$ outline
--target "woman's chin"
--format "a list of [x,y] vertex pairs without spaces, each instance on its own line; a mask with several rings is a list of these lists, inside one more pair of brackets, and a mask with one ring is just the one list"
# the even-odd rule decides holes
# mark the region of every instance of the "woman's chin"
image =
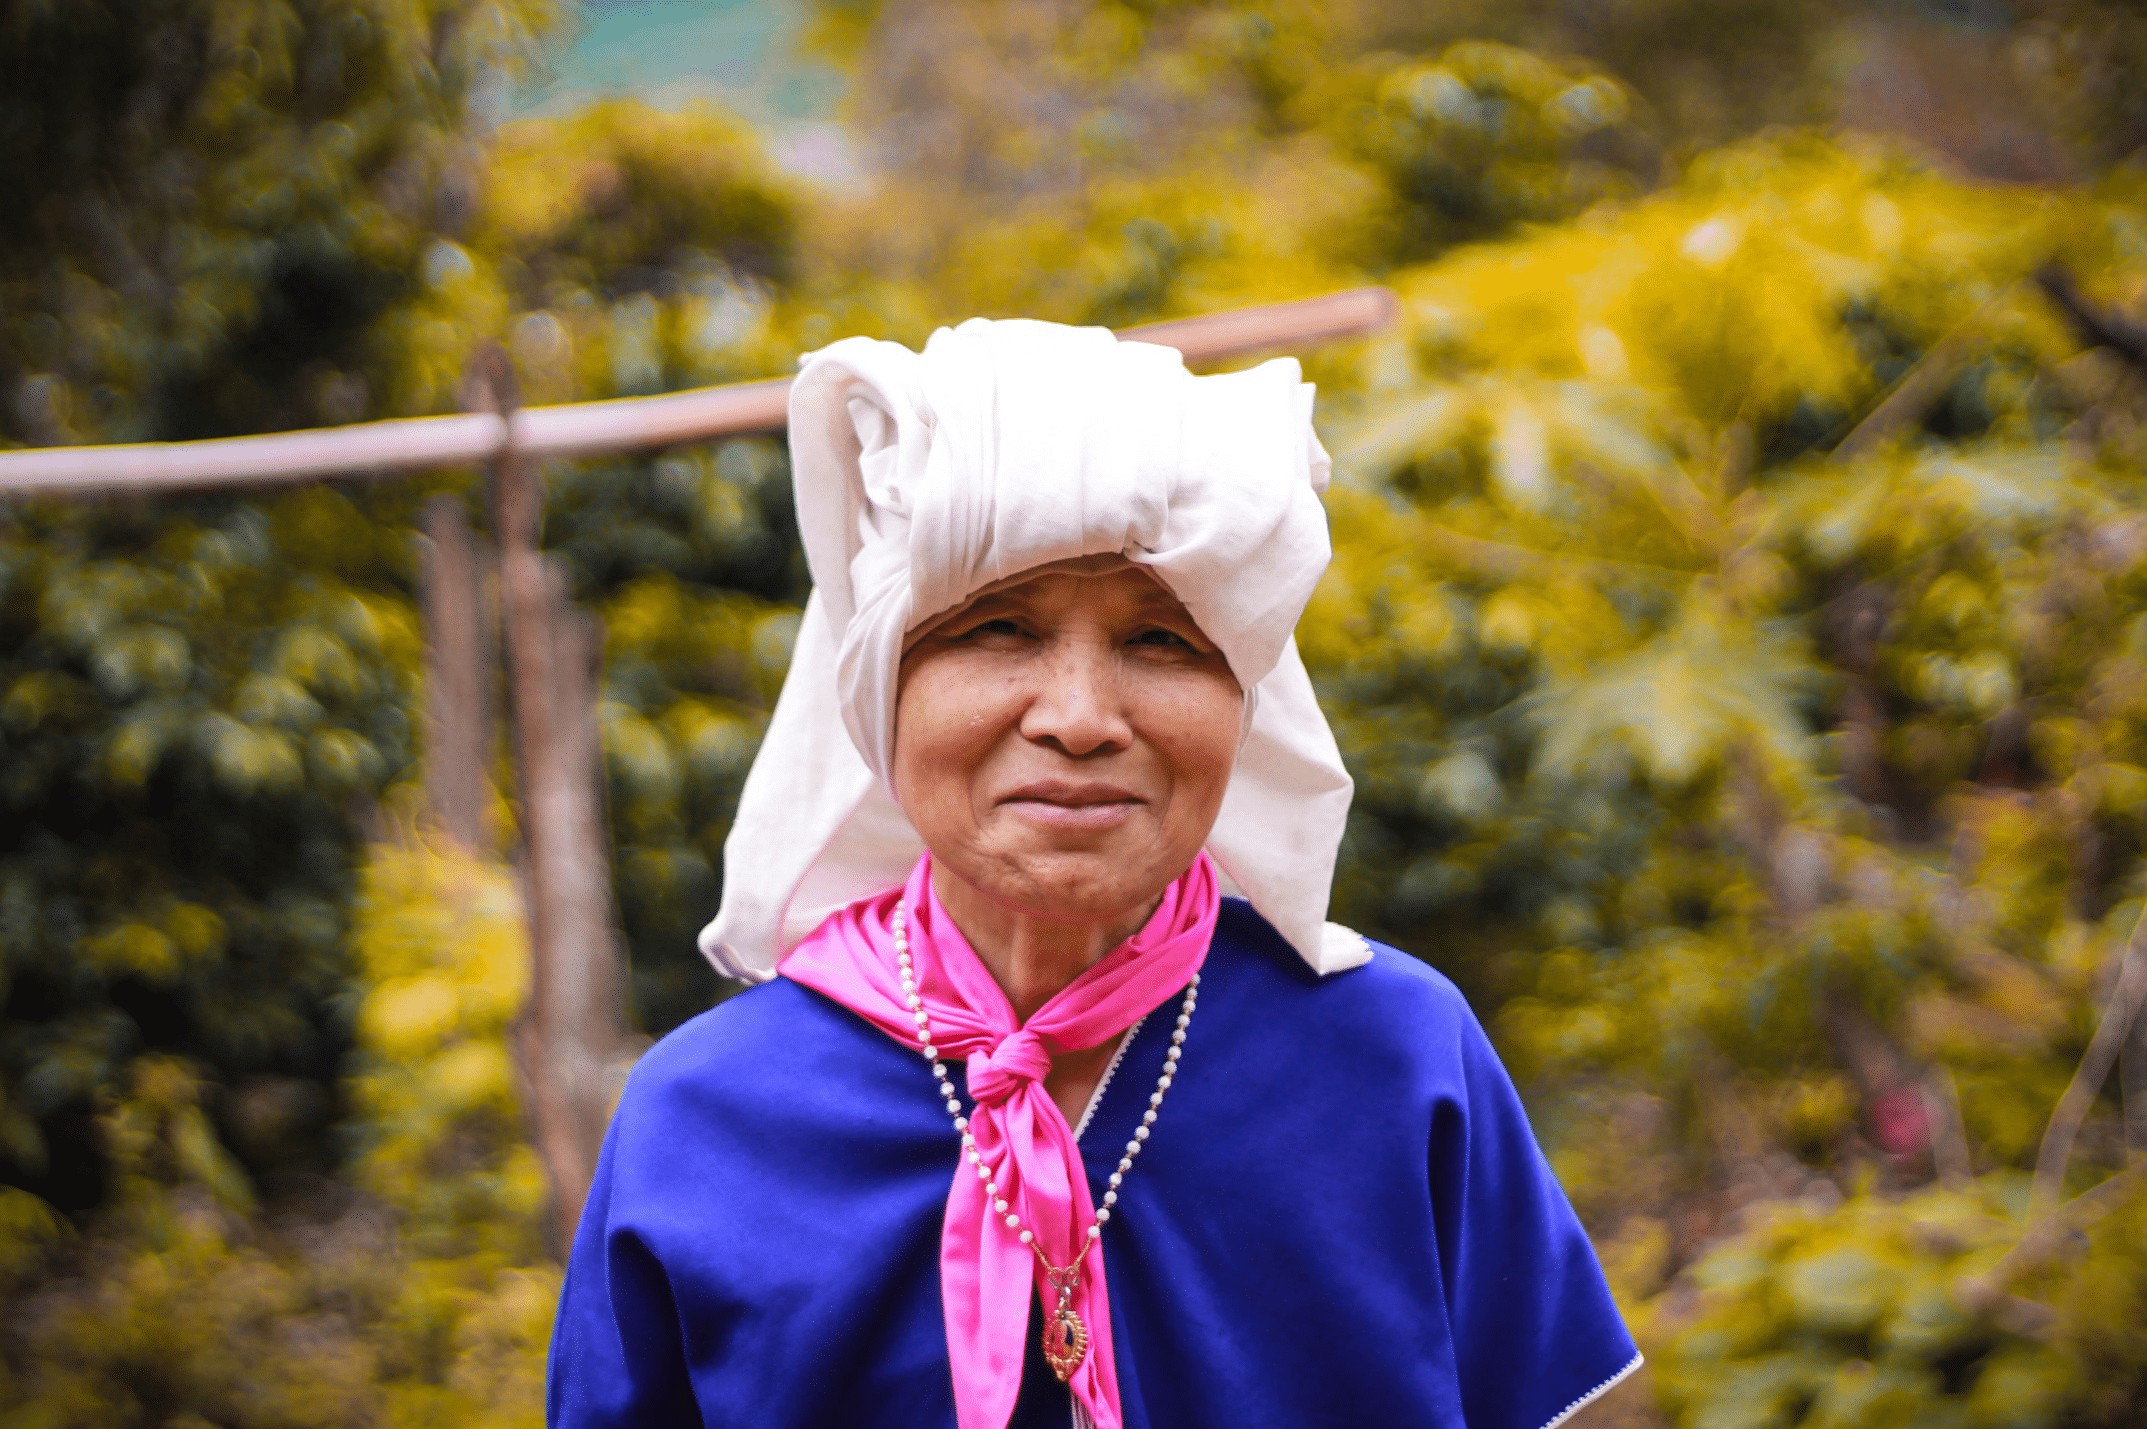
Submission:
[[1105,847],[1028,849],[995,859],[988,875],[979,882],[979,891],[1008,911],[1055,922],[1112,923],[1121,921],[1153,900],[1182,869],[1156,876],[1152,849],[1113,845],[1121,841],[1105,841]]

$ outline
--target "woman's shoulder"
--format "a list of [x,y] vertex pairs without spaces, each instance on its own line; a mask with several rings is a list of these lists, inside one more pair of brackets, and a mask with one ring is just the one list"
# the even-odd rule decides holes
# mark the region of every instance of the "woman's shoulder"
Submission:
[[622,1104],[672,1103],[682,1099],[700,1100],[716,1089],[745,1093],[761,1085],[797,1087],[801,1079],[840,1080],[860,1064],[901,1052],[887,1039],[840,1006],[780,975],[735,994],[662,1036],[638,1059],[629,1078]]
[[1322,975],[1313,971],[1292,946],[1246,900],[1225,899],[1214,946],[1227,977],[1285,1016],[1308,1018],[1338,1036],[1404,1040],[1419,1045],[1427,1038],[1446,1043],[1481,1034],[1477,1018],[1460,990],[1444,974],[1420,959],[1359,934],[1365,961],[1342,971]]

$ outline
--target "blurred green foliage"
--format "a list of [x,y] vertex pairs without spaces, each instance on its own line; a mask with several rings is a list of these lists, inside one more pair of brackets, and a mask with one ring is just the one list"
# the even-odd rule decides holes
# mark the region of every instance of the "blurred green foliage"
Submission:
[[1555,221],[1637,188],[1633,175],[1612,162],[1633,104],[1627,89],[1610,78],[1503,45],[1471,42],[1454,45],[1432,62],[1386,68],[1369,98],[1340,109],[1335,122],[1345,151],[1363,157],[1385,180],[1401,211],[1388,260],[1421,259],[1461,241],[1497,235],[1518,223]]
[[[1896,1201],[1864,1200],[1822,1211],[1799,1207],[1779,1212],[1745,1240],[1703,1259],[1691,1276],[1706,1308],[1657,1372],[1671,1404],[1698,1408],[1712,1422],[1859,1422],[2009,1424],[2049,1419],[2067,1380],[2055,1351],[1977,1322],[1954,1305],[1950,1283],[1964,1262],[1993,1259],[2016,1227],[2026,1187],[2015,1183],[2011,1207],[1988,1206],[1958,1193],[1933,1189]],[[1949,1415],[1931,1414],[1933,1400],[1956,1398]]]
[[2056,1328],[2005,1327],[1962,1311],[1952,1288],[1956,1278],[1993,1264],[2019,1236],[2028,1188],[2025,1179],[1992,1176],[1969,1191],[1930,1187],[1897,1199],[1861,1197],[1839,1207],[1784,1204],[1755,1217],[1751,1232],[1702,1259],[1690,1273],[1691,1323],[1671,1341],[1655,1370],[1668,1409],[1683,1422],[1711,1425],[1852,1425],[2007,1426],[2075,1422],[2124,1424],[2136,1411],[2147,1351],[2147,1288],[2138,1250],[2142,1206],[2096,1227],[2076,1272],[2050,1282]]
[[[2052,1105],[2082,1053],[2141,905],[2138,743],[2147,707],[2147,535],[2133,509],[2140,453],[2129,399],[2028,278],[2037,263],[2061,258],[2114,297],[2147,263],[2136,181],[2080,193],[2001,191],[1965,185],[1899,151],[1786,136],[1713,153],[1661,195],[1396,277],[1408,317],[1363,354],[1356,414],[1337,425],[1336,564],[1300,636],[1360,785],[1338,898],[1344,918],[1433,960],[1490,1009],[1511,1065],[1536,1085],[1555,1159],[1587,1215],[1665,1233],[1654,1267],[1625,1286],[1637,1304],[1741,1214],[1871,1187],[1860,1212],[1808,1213],[1811,1247],[1757,1228],[1703,1262],[1696,1284],[1728,1306],[1686,1325],[1667,1307],[1654,1322],[1671,1413],[1707,1425],[2125,1422],[2147,1385],[2079,1372],[2094,1317],[2062,1319],[2049,1344],[2017,1342],[1967,1311],[1944,1346],[1879,1325],[1880,1304],[1836,1337],[1801,1289],[1910,1265],[1942,1301],[1958,1269],[1902,1231],[1892,1197],[1946,1169],[1998,1189],[2033,1162]],[[2076,1190],[2125,1164],[2114,1095],[2094,1110],[2072,1173]],[[1928,406],[1885,432],[1858,429],[1895,382],[1936,374]],[[2119,1266],[2073,1267],[2045,1284],[2061,1305],[2103,1274],[2139,1275],[2138,1249],[2111,1239]],[[2001,1249],[2019,1236],[2018,1209],[1973,1241]]]
[[[1403,296],[1402,324],[1368,342],[1307,355],[1336,465],[1336,560],[1299,637],[1358,783],[1335,915],[1445,969],[1487,1016],[1654,1361],[1665,1414],[1691,1426],[2124,1424],[2142,1408],[2143,1202],[2135,1196],[1973,1308],[1955,1292],[2021,1238],[2029,1170],[2147,893],[2147,622],[2139,376],[2078,343],[2029,275],[2057,258],[2118,314],[2147,299],[2147,193],[2135,168],[2140,25],[2120,5],[2054,0],[1949,39],[1999,56],[2014,103],[2090,176],[2072,187],[1987,186],[1913,146],[1756,127],[1819,116],[1905,11],[1812,0],[1404,6],[1295,0],[902,0],[817,7],[880,181],[848,195],[795,186],[729,117],[623,104],[487,130],[478,100],[549,18],[543,4],[449,0],[404,7],[171,0],[141,9],[7,4],[0,84],[0,177],[34,201],[0,240],[0,434],[27,443],[201,436],[452,409],[473,348],[499,341],[532,404],[639,394],[786,371],[796,352],[856,331],[911,341],[973,312],[1124,324],[1383,279]],[[524,973],[513,883],[491,854],[430,843],[413,798],[422,656],[408,528],[424,495],[477,483],[450,473],[372,489],[0,512],[0,1419],[34,1425],[532,1422],[553,1291],[509,1048]],[[553,468],[544,539],[608,630],[601,706],[617,883],[639,1026],[658,1034],[725,991],[691,947],[720,893],[720,842],[785,666],[805,588],[780,443],[759,440]],[[2082,1191],[2126,1162],[2115,1091],[2094,1089],[2064,1190]]]
[[239,1429],[422,1429],[535,1423],[542,1415],[543,1361],[560,1279],[541,1242],[542,1170],[524,1140],[507,1039],[527,979],[519,895],[507,870],[463,851],[407,840],[373,847],[359,880],[353,936],[359,1001],[352,1097],[355,1146],[341,1185],[323,1181],[261,1216],[244,1172],[223,1148],[206,1110],[215,1093],[194,1062],[157,1053],[135,1059],[98,1113],[98,1130],[115,1173],[111,1197],[79,1234],[24,1191],[0,1188],[0,1419],[35,1429],[118,1429],[210,1425]]
[[[605,614],[608,652],[600,700],[620,915],[632,957],[630,999],[640,1024],[660,1032],[705,1008],[722,990],[693,941],[720,894],[720,853],[735,798],[785,667],[807,577],[794,535],[787,461],[778,443],[755,438],[659,455],[577,463],[551,470],[544,542],[568,564],[576,598]],[[494,137],[487,188],[465,252],[468,282],[512,314],[503,331],[528,403],[646,394],[783,372],[810,341],[798,248],[803,199],[777,178],[743,125],[709,109],[669,115],[627,102],[605,102],[566,119],[505,125]]]
[[450,353],[445,383],[404,350],[414,327],[466,323],[451,294],[426,294],[426,249],[468,223],[485,156],[465,127],[475,88],[526,53],[557,11],[545,0],[174,0],[148,5],[62,5],[10,0],[0,14],[0,180],[15,216],[0,236],[1,435],[37,443],[199,437],[429,411],[448,395],[464,352]]
[[639,1022],[663,1030],[708,1006],[714,982],[694,940],[720,896],[721,846],[794,641],[798,611],[739,592],[711,592],[654,564],[614,589],[602,606],[609,644],[600,718],[609,776],[621,919],[632,949],[632,998]]
[[[0,161],[36,213],[0,241],[0,388],[11,394],[0,431],[32,442],[190,437],[452,409],[470,353],[481,340],[505,341],[531,402],[646,392],[781,370],[801,344],[776,303],[792,270],[797,208],[735,121],[616,105],[474,138],[477,84],[526,49],[542,6],[470,4],[375,12],[175,3],[141,27],[100,8],[13,6],[0,112],[23,141]],[[74,1213],[108,1198],[93,1108],[144,1050],[194,1059],[220,1085],[219,1132],[268,1185],[333,1168],[340,1068],[350,1046],[348,921],[368,809],[393,783],[414,777],[422,648],[409,531],[422,496],[465,473],[373,488],[322,488],[274,498],[11,508],[0,520],[0,1174]],[[715,897],[714,867],[736,783],[788,651],[776,604],[803,599],[782,456],[765,442],[556,472],[550,532],[586,601],[639,610],[608,691],[626,921],[638,951],[636,998],[659,1028],[706,1006],[717,986],[689,936]],[[649,598],[663,575],[678,599]]]
[[362,874],[354,931],[357,1052],[350,1091],[355,1120],[354,1183],[404,1214],[406,1230],[425,1255],[496,1267],[530,1263],[543,1252],[534,1232],[545,1195],[542,1169],[525,1139],[511,1042],[529,985],[528,955],[520,892],[508,869],[445,840],[433,845],[414,835],[372,847]]
[[378,579],[402,562],[403,539],[325,487],[261,506],[219,501],[151,512],[19,510],[0,533],[0,951],[0,1134],[15,1175],[73,1211],[103,1200],[88,1114],[130,1058],[147,1049],[204,1059],[219,1070],[237,1098],[226,1134],[261,1174],[321,1168],[343,1030],[333,1009],[348,977],[342,942],[354,844],[348,808],[409,762],[421,635],[411,609]]
[[[336,1008],[350,969],[343,945],[363,803],[411,761],[419,633],[408,598],[410,489],[304,492],[270,501],[191,500],[150,507],[11,507],[0,520],[0,1101],[7,1174],[76,1212],[108,1199],[91,1111],[144,1049],[199,1060],[228,1091],[219,1131],[268,1180],[331,1167],[336,1078],[349,1033]],[[485,155],[465,129],[475,88],[527,48],[552,11],[534,3],[301,4],[176,0],[152,6],[8,4],[0,12],[0,177],[15,207],[0,243],[0,437],[36,443],[209,436],[434,410],[451,397],[467,347],[498,315],[457,287],[436,254],[470,216]]]

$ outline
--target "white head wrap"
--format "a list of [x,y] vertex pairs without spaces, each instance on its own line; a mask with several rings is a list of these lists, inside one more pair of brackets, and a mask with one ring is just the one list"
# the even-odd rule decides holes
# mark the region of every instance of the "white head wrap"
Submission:
[[1351,788],[1290,632],[1331,554],[1321,503],[1330,464],[1310,425],[1313,391],[1290,358],[1237,374],[1194,377],[1171,348],[1118,340],[1106,329],[978,319],[935,333],[921,355],[893,343],[852,337],[808,356],[790,393],[789,422],[797,512],[814,583],[783,689],[726,842],[723,904],[699,944],[721,971],[757,980],[836,908],[902,884],[924,847],[891,795],[897,673],[907,631],[987,587],[1051,562],[1108,554],[1149,568],[1222,651],[1247,696],[1246,732],[1208,847],[1232,891],[1242,892],[1318,972],[1335,972],[1367,958],[1362,940],[1323,921]]

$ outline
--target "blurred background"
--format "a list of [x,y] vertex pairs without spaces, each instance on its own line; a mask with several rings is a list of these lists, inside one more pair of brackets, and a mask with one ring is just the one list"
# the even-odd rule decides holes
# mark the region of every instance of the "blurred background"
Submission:
[[[1623,1421],[1686,1426],[2122,1426],[2147,1414],[2147,949],[2133,936],[2147,892],[2147,16],[2126,0],[597,0],[0,0],[0,441],[21,447],[201,438],[459,410],[473,351],[498,343],[530,404],[594,400],[789,373],[799,352],[855,332],[910,342],[975,313],[1119,326],[1384,282],[1402,299],[1395,325],[1304,353],[1333,450],[1336,559],[1299,636],[1359,787],[1332,916],[1425,959],[1457,981],[1496,1037],[1652,1364]],[[259,1429],[536,1424],[559,1263],[514,1053],[529,965],[504,799],[474,842],[443,836],[425,804],[419,509],[445,492],[483,520],[479,472],[254,495],[0,504],[0,1426]],[[598,702],[631,1034],[646,1042],[729,993],[692,947],[721,890],[720,848],[806,593],[779,439],[553,467],[543,539],[606,634]]]

